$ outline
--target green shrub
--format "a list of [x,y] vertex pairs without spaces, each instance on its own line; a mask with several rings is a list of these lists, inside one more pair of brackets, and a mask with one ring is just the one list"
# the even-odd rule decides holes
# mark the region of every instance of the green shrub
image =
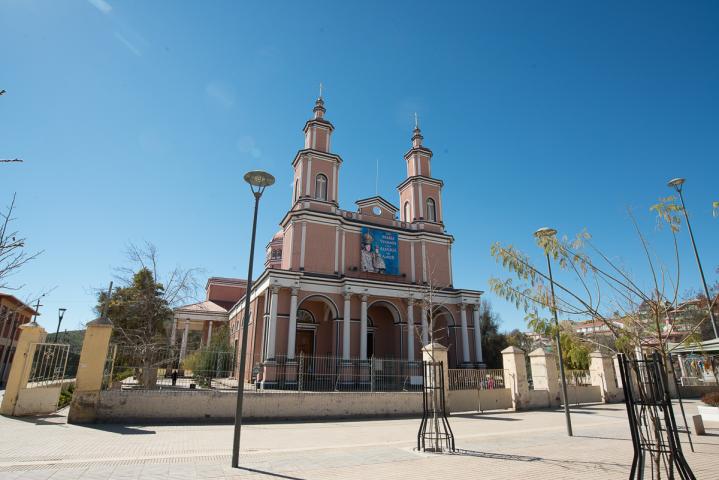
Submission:
[[75,387],[74,383],[70,383],[68,387],[61,390],[59,399],[58,404],[58,410],[70,404],[72,399]]
[[135,371],[131,368],[122,368],[124,369],[119,369],[114,372],[113,375],[113,381],[121,381],[133,376]]
[[704,403],[710,406],[719,407],[719,392],[711,392],[703,395],[701,399],[703,403]]

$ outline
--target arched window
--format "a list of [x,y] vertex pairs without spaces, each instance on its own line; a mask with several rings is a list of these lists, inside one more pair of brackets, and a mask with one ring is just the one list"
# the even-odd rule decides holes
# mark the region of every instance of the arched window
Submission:
[[432,198],[428,198],[426,202],[427,218],[428,221],[435,222],[437,221],[436,208],[434,200]]
[[298,200],[299,196],[299,179],[297,179],[295,183],[294,196],[294,202],[296,202]]
[[404,220],[405,222],[409,222],[411,221],[410,214],[410,206],[409,202],[405,202],[404,206],[404,210],[403,215],[404,213]]
[[315,323],[315,321],[314,317],[310,311],[302,309],[297,310],[297,323]]
[[316,176],[315,189],[315,199],[327,201],[327,177],[321,173]]

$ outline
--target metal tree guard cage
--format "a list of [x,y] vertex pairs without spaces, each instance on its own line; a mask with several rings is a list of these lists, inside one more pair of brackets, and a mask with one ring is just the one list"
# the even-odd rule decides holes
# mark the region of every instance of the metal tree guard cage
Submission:
[[[652,478],[675,478],[675,470],[681,480],[692,480],[696,479],[683,454],[668,388],[666,371],[661,356],[655,352],[650,359],[633,360],[628,358],[623,354],[619,354],[619,363],[634,454],[629,479],[634,480],[644,479],[645,471],[648,465]],[[647,454],[651,456],[647,466]]]
[[417,438],[417,451],[433,452],[455,451],[455,442],[453,433],[446,414],[443,362],[423,362],[423,414]]

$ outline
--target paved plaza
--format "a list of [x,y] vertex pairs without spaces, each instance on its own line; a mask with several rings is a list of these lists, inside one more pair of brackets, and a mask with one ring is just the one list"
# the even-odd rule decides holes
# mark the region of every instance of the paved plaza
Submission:
[[[422,454],[413,450],[418,424],[417,419],[255,424],[245,425],[243,431],[241,463],[246,468],[237,470],[229,467],[232,425],[174,425],[152,426],[98,425],[87,427],[66,424],[64,415],[29,419],[0,418],[0,479],[183,479],[206,478],[327,479],[390,479],[429,478],[458,480],[464,478],[500,479],[511,478],[553,479],[626,479],[632,454],[623,404],[578,406],[572,409],[575,438],[566,437],[562,411],[494,412],[451,416],[459,452],[452,455]],[[687,442],[683,445],[688,461],[699,479],[719,479],[719,424],[708,424],[707,436],[693,437],[696,452],[692,453]],[[696,414],[696,402],[688,402],[687,415]]]

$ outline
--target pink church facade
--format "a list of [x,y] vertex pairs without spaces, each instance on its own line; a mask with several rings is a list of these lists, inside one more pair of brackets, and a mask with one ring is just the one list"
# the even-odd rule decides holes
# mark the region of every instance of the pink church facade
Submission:
[[[423,137],[418,126],[414,129],[409,150],[405,153],[406,177],[398,184],[399,207],[378,196],[357,200],[355,210],[342,210],[338,201],[342,158],[331,150],[331,139],[334,127],[325,117],[324,101],[320,96],[315,103],[312,117],[304,126],[304,146],[293,159],[293,190],[289,209],[279,223],[281,228],[268,243],[264,271],[255,281],[251,290],[245,380],[271,382],[271,365],[278,363],[295,362],[300,355],[365,360],[372,358],[418,361],[422,358],[421,347],[432,339],[449,347],[449,368],[474,367],[483,364],[479,323],[480,291],[455,288],[452,273],[452,236],[445,231],[442,198],[443,182],[431,176],[432,151],[423,145]],[[214,325],[229,324],[231,339],[239,353],[246,291],[246,280],[210,277],[207,284],[207,301],[176,309],[171,342],[176,343],[178,330],[182,332],[181,359],[187,353],[188,331],[200,329],[202,345],[209,344]]]
[[[422,145],[423,138],[417,126],[413,132],[411,148],[404,156],[408,175],[398,186],[400,208],[377,196],[356,201],[357,210],[341,210],[338,199],[342,158],[331,151],[331,139],[334,127],[325,117],[324,100],[318,97],[311,118],[304,126],[305,143],[292,162],[294,174],[291,207],[280,222],[281,229],[267,245],[266,269],[255,281],[251,294],[246,381],[252,380],[258,366],[295,360],[299,356],[330,356],[345,359],[393,358],[413,361],[421,359],[421,346],[433,338],[449,347],[450,367],[475,366],[483,362],[479,324],[480,291],[454,288],[452,276],[452,236],[446,233],[442,213],[442,181],[431,176],[432,151]],[[231,338],[238,347],[241,343],[244,294],[228,311]]]

